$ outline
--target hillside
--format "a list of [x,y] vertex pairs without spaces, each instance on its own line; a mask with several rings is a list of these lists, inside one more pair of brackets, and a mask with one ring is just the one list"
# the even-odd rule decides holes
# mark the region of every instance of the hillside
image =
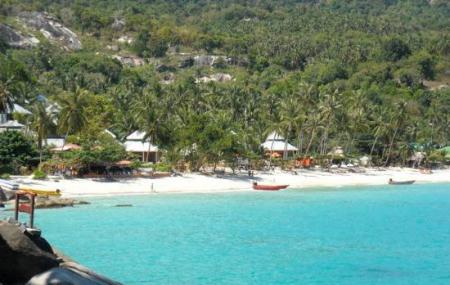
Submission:
[[[45,135],[71,136],[72,141],[83,144],[97,140],[100,130],[109,129],[121,139],[135,130],[146,131],[154,142],[166,151],[165,159],[174,163],[185,159],[198,166],[223,160],[232,161],[237,154],[252,157],[261,155],[260,144],[268,133],[276,130],[300,149],[299,154],[327,155],[333,147],[342,146],[346,152],[354,155],[369,154],[377,157],[378,163],[405,162],[418,145],[430,149],[449,145],[450,138],[450,2],[443,0],[372,0],[236,1],[179,1],[86,0],[68,1],[34,0],[1,0],[0,15],[0,111],[13,102],[35,111],[42,105],[46,108],[56,104],[58,111],[47,115]],[[23,124],[36,119],[16,115]],[[189,155],[182,154],[187,148]]]

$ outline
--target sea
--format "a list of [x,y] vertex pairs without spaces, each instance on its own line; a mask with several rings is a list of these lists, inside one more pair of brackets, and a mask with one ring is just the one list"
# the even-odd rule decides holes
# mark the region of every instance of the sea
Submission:
[[[274,192],[261,191],[208,194],[154,194],[143,196],[132,196],[89,198],[90,205],[81,205],[72,208],[37,210],[36,224],[50,243],[70,257],[99,273],[125,284],[347,284],[410,284],[450,284],[450,184],[416,184],[418,185],[296,189]],[[128,207],[116,207],[125,203]],[[2,212],[3,216],[12,212]]]

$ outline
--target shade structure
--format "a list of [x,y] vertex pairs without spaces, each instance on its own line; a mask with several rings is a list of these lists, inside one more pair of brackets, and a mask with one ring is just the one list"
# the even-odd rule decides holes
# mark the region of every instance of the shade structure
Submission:
[[290,151],[297,151],[298,149],[292,145],[283,141],[265,141],[261,146],[267,151],[279,152]]

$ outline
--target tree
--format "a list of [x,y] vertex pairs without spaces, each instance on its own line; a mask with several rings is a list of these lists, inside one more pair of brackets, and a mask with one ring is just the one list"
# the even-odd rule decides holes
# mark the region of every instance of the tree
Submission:
[[11,80],[5,81],[7,82],[0,81],[0,113],[6,113],[7,111],[12,109],[13,103],[12,95],[10,91],[10,88]]
[[47,139],[50,130],[53,126],[53,119],[49,113],[47,112],[45,104],[42,102],[37,102],[33,107],[32,115],[33,114],[31,125],[31,129],[36,133],[37,137],[37,142],[40,155],[40,162],[42,162],[42,155],[43,141]]
[[12,168],[16,172],[19,166],[26,165],[30,163],[32,159],[36,154],[31,141],[27,138],[21,133],[16,131],[6,131],[0,133],[0,167]]
[[87,91],[77,87],[74,92],[69,92],[58,98],[58,102],[61,109],[58,120],[58,126],[60,131],[65,135],[74,134],[81,131],[85,125],[87,120],[85,113],[85,109],[89,103],[88,98],[89,94]]
[[382,46],[383,55],[386,60],[393,61],[397,61],[403,58],[408,57],[411,53],[411,51],[409,47],[402,39],[396,38],[392,38],[385,41]]
[[[152,143],[158,142],[159,135],[161,122],[161,111],[159,103],[160,103],[153,90],[148,89],[143,92],[142,97],[136,99],[132,107],[135,115],[135,119],[141,131],[145,132],[144,142],[147,140]],[[147,156],[146,160],[150,159]],[[151,144],[148,144],[150,148]]]

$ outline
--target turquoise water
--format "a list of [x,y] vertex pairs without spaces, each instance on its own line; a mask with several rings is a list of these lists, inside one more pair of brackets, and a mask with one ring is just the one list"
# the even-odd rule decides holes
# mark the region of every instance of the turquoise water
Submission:
[[[272,193],[256,192],[248,193],[160,195],[90,199],[91,205],[67,209],[38,210],[36,222],[50,242],[76,260],[101,273],[127,284],[450,284],[450,184],[430,184],[429,185],[358,187],[333,189],[293,190]],[[133,204],[133,208],[118,208],[112,206],[126,203]]]

